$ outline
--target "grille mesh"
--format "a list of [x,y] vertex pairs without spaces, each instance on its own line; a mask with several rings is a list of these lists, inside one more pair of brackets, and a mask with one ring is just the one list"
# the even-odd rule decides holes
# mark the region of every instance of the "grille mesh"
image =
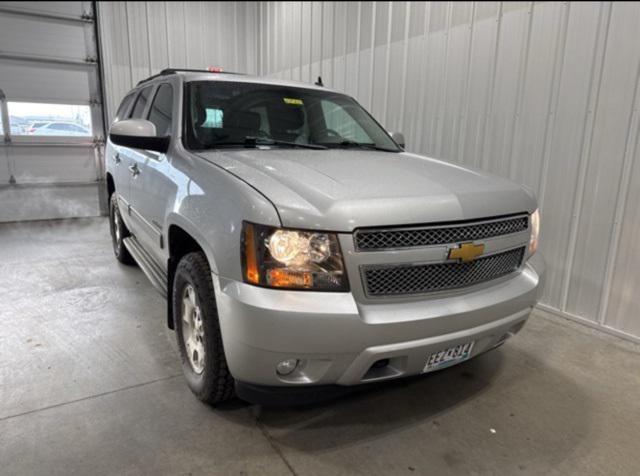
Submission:
[[415,294],[454,289],[484,282],[504,276],[517,270],[522,262],[525,248],[524,247],[481,258],[467,263],[444,263],[420,265],[378,266],[363,267],[362,272],[364,279],[366,293],[370,296],[382,296]]
[[528,226],[528,216],[523,216],[503,220],[448,227],[433,227],[417,229],[375,230],[369,230],[357,231],[355,235],[355,245],[357,251],[371,251],[402,248],[419,247],[476,240],[515,233],[526,230]]

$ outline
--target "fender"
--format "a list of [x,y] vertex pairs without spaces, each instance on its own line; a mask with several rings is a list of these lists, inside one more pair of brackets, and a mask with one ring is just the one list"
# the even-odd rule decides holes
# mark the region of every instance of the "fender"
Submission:
[[[164,232],[165,236],[164,237],[166,243],[170,246],[169,237],[169,231],[172,226],[176,226],[180,228],[190,235],[198,244],[202,249],[206,256],[212,271],[214,274],[218,274],[218,269],[214,253],[209,241],[206,238],[200,231],[196,225],[191,222],[188,218],[183,215],[178,214],[174,212],[170,212],[166,218]],[[170,252],[169,254],[169,259],[171,259]],[[166,270],[170,270],[169,266]]]

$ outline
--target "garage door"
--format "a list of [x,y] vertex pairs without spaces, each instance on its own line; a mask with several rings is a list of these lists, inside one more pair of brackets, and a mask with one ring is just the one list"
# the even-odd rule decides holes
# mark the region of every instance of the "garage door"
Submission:
[[0,186],[0,221],[90,216],[100,214],[98,184],[102,176],[102,155],[104,136],[100,78],[92,2],[0,2],[0,103],[2,107],[1,123]]

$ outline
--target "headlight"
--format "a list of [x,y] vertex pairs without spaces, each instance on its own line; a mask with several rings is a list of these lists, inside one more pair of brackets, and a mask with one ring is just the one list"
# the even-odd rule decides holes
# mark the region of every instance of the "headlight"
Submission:
[[530,219],[530,227],[531,233],[529,247],[529,256],[533,255],[537,250],[538,246],[539,235],[540,229],[540,216],[539,209],[535,209],[537,210],[531,214]]
[[348,286],[341,252],[336,234],[320,232],[276,228],[244,222],[242,234],[242,257],[243,275],[245,282],[258,285],[277,288],[337,291],[348,291]]

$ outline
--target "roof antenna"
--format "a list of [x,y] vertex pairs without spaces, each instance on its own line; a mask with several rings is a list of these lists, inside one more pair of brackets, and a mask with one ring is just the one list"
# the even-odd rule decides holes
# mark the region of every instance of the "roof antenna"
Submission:
[[324,85],[321,76],[318,76],[318,78],[316,82],[314,83],[315,85],[320,87],[324,87]]

